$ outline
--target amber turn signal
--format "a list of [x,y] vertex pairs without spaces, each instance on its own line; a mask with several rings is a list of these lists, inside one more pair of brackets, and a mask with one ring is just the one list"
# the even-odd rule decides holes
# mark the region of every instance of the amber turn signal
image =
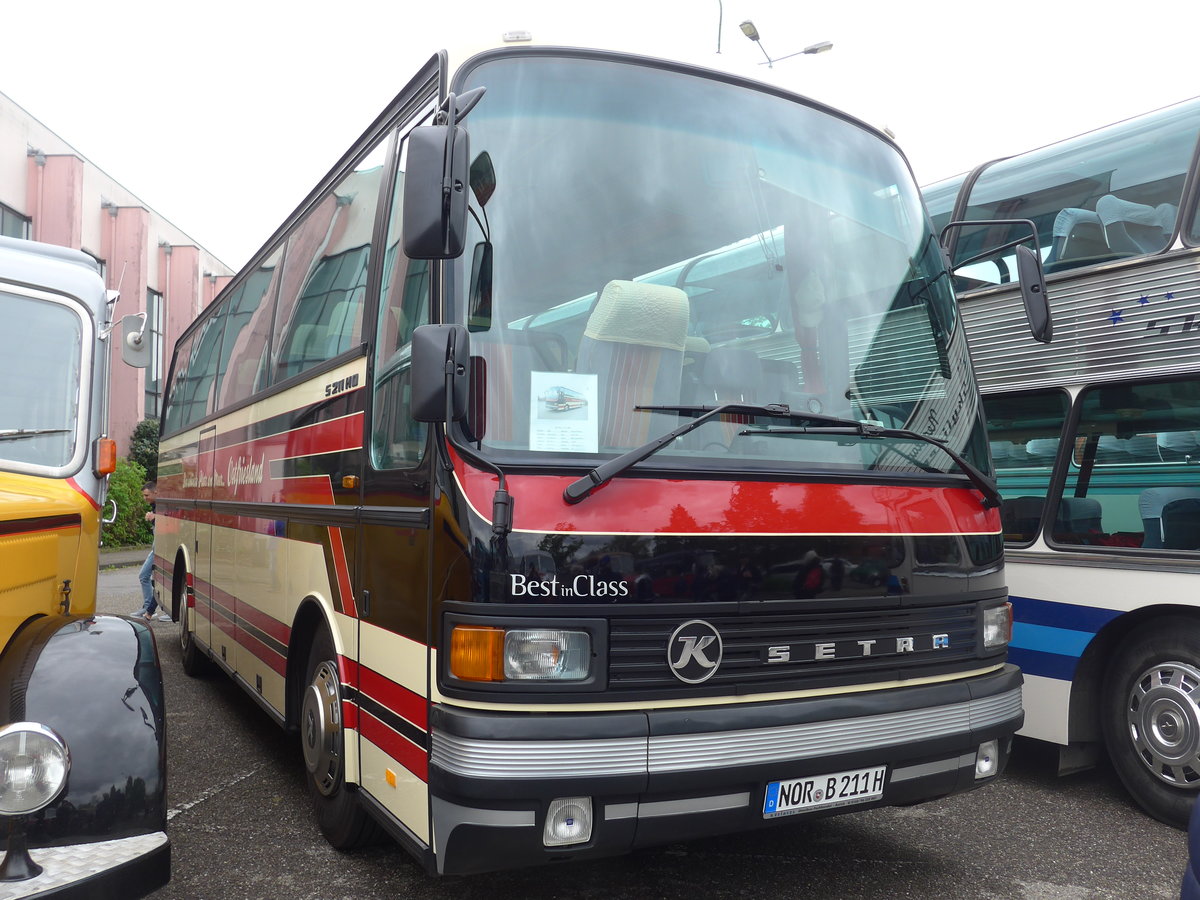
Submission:
[[99,476],[109,475],[115,471],[117,458],[117,449],[115,441],[109,438],[100,438],[96,440],[95,451],[95,473]]
[[470,625],[456,625],[451,634],[450,659],[450,672],[456,678],[472,681],[502,681],[504,676],[503,665],[504,629]]

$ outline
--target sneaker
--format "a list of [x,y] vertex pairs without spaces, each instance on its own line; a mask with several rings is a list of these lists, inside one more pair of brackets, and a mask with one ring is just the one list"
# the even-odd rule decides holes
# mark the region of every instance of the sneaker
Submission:
[[173,621],[172,616],[168,614],[162,614],[158,616],[158,621],[169,622]]
[[142,607],[129,614],[130,617],[144,617],[145,613],[144,607]]

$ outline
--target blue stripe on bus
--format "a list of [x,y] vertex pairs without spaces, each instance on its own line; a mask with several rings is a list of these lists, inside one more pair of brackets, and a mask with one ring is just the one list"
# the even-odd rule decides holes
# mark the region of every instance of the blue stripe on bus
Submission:
[[1022,672],[1029,675],[1045,677],[1067,681],[1072,681],[1079,661],[1078,657],[1057,654],[1015,647],[1010,647],[1008,655],[1009,661],[1020,668]]
[[1121,615],[1121,611],[1016,596],[1012,596],[1014,619],[1012,640],[1009,650],[1009,660],[1028,674],[1070,681],[1073,677],[1080,658],[1090,642],[1105,625]]
[[1013,604],[1015,621],[1023,623],[1067,629],[1094,634],[1098,632],[1109,622],[1123,614],[1119,611],[1022,597],[1013,595],[1009,598]]
[[1074,657],[1081,656],[1086,647],[1095,635],[1091,632],[1016,622],[1013,626],[1013,634],[1010,646],[1023,649]]

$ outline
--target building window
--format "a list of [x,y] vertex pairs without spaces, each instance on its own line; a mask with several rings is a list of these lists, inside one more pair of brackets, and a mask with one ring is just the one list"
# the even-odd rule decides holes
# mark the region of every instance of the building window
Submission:
[[30,219],[24,216],[7,206],[0,204],[0,235],[22,239],[30,239]]
[[163,307],[163,297],[161,293],[151,290],[147,290],[145,334],[149,340],[150,360],[145,375],[145,406],[144,415],[148,418],[156,418],[160,416],[162,395]]

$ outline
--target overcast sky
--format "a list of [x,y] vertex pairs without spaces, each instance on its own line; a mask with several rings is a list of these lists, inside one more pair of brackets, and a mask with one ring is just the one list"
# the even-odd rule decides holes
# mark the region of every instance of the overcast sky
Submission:
[[[923,185],[968,169],[979,162],[1031,148],[1200,94],[1195,44],[1200,8],[1193,0],[1164,0],[1136,5],[1070,0],[824,0],[369,0],[313,1],[211,0],[195,4],[134,0],[58,0],[4,5],[0,89],[99,167],[233,268],[241,266],[429,56],[438,49],[492,43],[506,30],[528,29],[537,40],[627,49],[739,70],[842,108],[894,133]],[[759,66],[764,54],[737,27],[745,18],[755,21],[769,55],[780,58],[819,41],[833,41],[831,52]]]

